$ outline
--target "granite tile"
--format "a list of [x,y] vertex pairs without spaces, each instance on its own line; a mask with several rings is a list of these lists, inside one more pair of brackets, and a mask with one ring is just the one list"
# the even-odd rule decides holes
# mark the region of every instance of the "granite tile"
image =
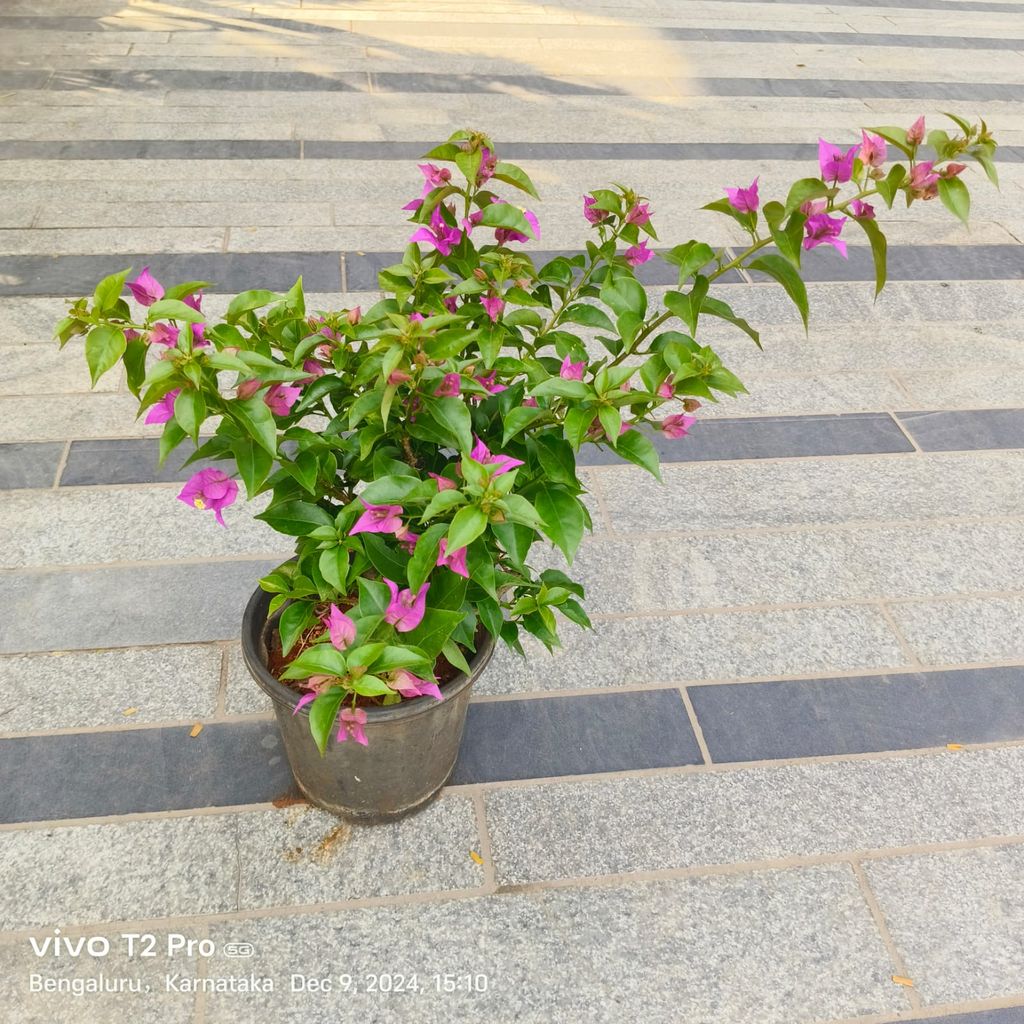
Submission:
[[[749,768],[733,771],[556,783],[488,790],[485,796],[488,826],[499,884],[513,885],[566,878],[755,862],[1011,836],[1024,831],[1024,796],[1017,781],[1024,764],[1024,748],[1011,748],[886,759]],[[912,814],[893,815],[892,801],[895,792]]]
[[933,665],[1015,660],[1024,661],[1024,597],[1012,597],[923,602],[894,603],[890,609],[900,631],[921,661]]
[[997,997],[1019,996],[1021,989],[1020,965],[1024,950],[1021,922],[1024,917],[1024,847],[1016,845],[904,857],[867,862],[864,868],[884,914],[889,929],[904,958],[918,994],[926,1006]]
[[243,661],[240,642],[236,639],[229,648],[228,655],[227,688],[225,710],[228,715],[242,715],[268,713],[272,711],[273,705],[268,695],[253,681]]
[[221,648],[195,645],[0,657],[0,731],[5,733],[117,725],[127,729],[145,722],[207,718],[215,711],[221,670],[222,652]]
[[54,483],[65,445],[61,442],[49,443],[14,443],[0,444],[0,490],[27,488],[50,488]]
[[0,576],[0,597],[9,617],[0,644],[0,653],[22,653],[216,641],[237,638],[243,607],[261,578],[281,561],[267,560],[212,562],[201,565],[136,567],[132,568],[9,573]]
[[[338,914],[233,922],[211,928],[215,942],[249,941],[257,948],[257,957],[243,967],[226,964],[224,974],[255,971],[281,978],[273,994],[207,996],[206,1011],[208,1024],[226,1024],[241,1015],[288,1023],[345,1016],[383,1022],[400,1010],[404,1024],[438,1024],[443,1021],[515,1019],[528,1024],[556,1021],[620,1022],[626,1005],[632,1018],[651,1024],[730,1024],[757,1019],[758,1024],[809,1024],[813,1021],[895,1012],[904,1007],[904,997],[889,980],[892,969],[852,873],[845,865],[802,870],[493,896],[475,899],[364,909]],[[303,974],[316,978],[337,974],[339,961],[357,983],[348,991],[292,993],[287,981],[299,962]],[[419,975],[420,991],[391,995],[386,1003],[366,982],[366,975],[380,975],[382,963],[391,975]],[[486,978],[471,991],[439,992],[433,975],[449,972]],[[444,936],[443,964],[424,959],[424,943],[426,936]]]
[[805,757],[933,747],[953,742],[962,744],[1010,741],[1024,738],[1024,669],[1016,667],[957,670],[839,678],[764,682],[722,686],[692,686],[688,690],[713,761],[726,762]]
[[455,785],[471,783],[661,767],[700,763],[701,756],[679,693],[666,689],[631,693],[479,703],[471,704],[458,760],[451,781]]
[[525,660],[500,644],[487,670],[474,686],[475,694],[512,694],[523,691],[613,687],[627,685],[773,677],[780,675],[816,675],[830,672],[898,667],[907,661],[883,614],[878,609],[859,607],[822,608],[652,616],[596,621],[591,632],[567,624],[561,631],[562,646],[551,653],[532,637],[524,636]]
[[[195,737],[190,736],[190,726],[122,730],[7,739],[0,747],[0,757],[10,786],[0,797],[0,822],[24,822],[261,803],[292,792],[292,777],[275,722],[255,721],[226,724],[210,723]],[[53,764],[61,765],[59,774],[52,770]]]
[[126,439],[72,440],[60,481],[60,486],[76,486],[106,484],[142,484],[146,483],[184,481],[199,469],[217,464],[209,460],[201,460],[186,467],[184,463],[191,453],[187,445],[177,449],[169,455],[163,466],[159,466],[159,439]]
[[1024,448],[1024,409],[917,412],[900,412],[897,416],[923,451],[941,451]]

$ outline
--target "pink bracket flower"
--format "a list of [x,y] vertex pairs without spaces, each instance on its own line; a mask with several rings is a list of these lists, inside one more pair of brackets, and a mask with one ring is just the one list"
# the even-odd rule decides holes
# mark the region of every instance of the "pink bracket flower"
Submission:
[[759,206],[759,198],[758,189],[759,177],[756,177],[748,188],[737,187],[725,189],[730,207],[740,212],[746,213],[758,211]]
[[572,362],[570,355],[566,355],[561,365],[559,375],[562,379],[582,381],[586,367],[586,361]]
[[286,416],[301,394],[301,388],[289,386],[281,383],[274,383],[268,388],[264,401],[274,415],[281,416]]
[[858,154],[861,161],[865,166],[878,167],[884,163],[887,157],[887,144],[885,139],[880,136],[869,136],[866,131],[862,130],[862,144]]
[[454,550],[449,554],[447,550],[447,538],[441,538],[439,546],[439,552],[436,565],[446,567],[469,580],[470,576],[467,566],[467,551],[465,547]]
[[408,632],[420,625],[426,610],[425,603],[430,584],[425,582],[416,593],[408,589],[399,590],[398,586],[390,580],[384,580],[390,592],[391,599],[384,617],[386,622],[394,626],[398,632]]
[[421,679],[405,669],[399,669],[392,673],[390,684],[393,689],[400,693],[403,697],[410,698],[426,695],[432,696],[439,701],[443,699],[441,692],[437,684]]
[[696,421],[695,417],[689,416],[682,414],[674,414],[664,418],[660,424],[660,428],[665,435],[672,439],[678,439],[687,435],[688,431]]
[[525,464],[523,461],[501,454],[492,454],[482,440],[476,437],[476,443],[471,451],[470,456],[475,461],[484,465],[491,465],[496,468],[491,472],[494,477],[499,476]]
[[397,533],[403,526],[401,518],[402,507],[397,505],[374,505],[363,501],[366,510],[357,520],[348,533],[352,535],[363,532],[374,533]]
[[340,651],[344,650],[354,642],[356,635],[356,624],[351,618],[340,610],[333,602],[327,615],[322,620],[323,624],[328,628],[330,641],[334,647]]
[[180,388],[169,392],[158,402],[151,407],[144,421],[147,424],[159,424],[167,422],[173,418],[175,400],[181,392]]
[[461,241],[462,233],[460,229],[450,226],[444,219],[440,207],[436,207],[431,215],[430,227],[421,227],[409,238],[410,242],[417,242],[421,241],[431,245],[444,256],[450,255],[452,248]]
[[226,526],[222,513],[223,509],[234,503],[238,494],[238,484],[219,469],[213,468],[206,468],[193,475],[186,483],[178,496],[180,500],[193,507],[202,510],[209,509],[214,511],[217,522],[222,526]]
[[822,244],[832,245],[844,258],[848,258],[846,244],[839,236],[846,221],[845,217],[834,218],[823,213],[809,216],[805,224],[806,237],[803,242],[804,250],[810,250]]
[[365,710],[361,708],[345,708],[339,714],[339,726],[336,738],[337,742],[344,742],[350,737],[363,746],[368,746],[368,740],[366,736],[364,727],[367,720],[367,715]]
[[149,267],[145,266],[135,280],[126,282],[128,288],[137,302],[145,306],[149,306],[163,298],[165,292],[162,286],[149,271]]
[[646,239],[642,239],[638,245],[629,247],[626,251],[624,255],[626,262],[631,266],[635,267],[645,263],[654,257],[654,252],[648,248]]
[[859,147],[853,145],[844,153],[842,148],[827,142],[819,137],[819,162],[822,180],[835,184],[849,182],[852,176],[853,162]]

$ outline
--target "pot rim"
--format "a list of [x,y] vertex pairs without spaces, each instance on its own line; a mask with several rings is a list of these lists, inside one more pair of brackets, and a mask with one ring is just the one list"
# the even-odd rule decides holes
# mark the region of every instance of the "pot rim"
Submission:
[[[268,669],[265,660],[264,630],[268,621],[267,614],[272,595],[258,587],[248,601],[243,615],[241,643],[244,663],[254,680],[275,703],[294,709],[301,696],[299,692],[276,679]],[[420,696],[389,706],[366,707],[367,725],[413,717],[427,712],[441,703],[431,696]],[[468,660],[471,671],[468,675],[463,671],[440,687],[445,701],[455,697],[481,674],[489,662],[495,647],[495,640],[488,632],[483,642]],[[310,705],[306,704],[297,714],[308,718]]]

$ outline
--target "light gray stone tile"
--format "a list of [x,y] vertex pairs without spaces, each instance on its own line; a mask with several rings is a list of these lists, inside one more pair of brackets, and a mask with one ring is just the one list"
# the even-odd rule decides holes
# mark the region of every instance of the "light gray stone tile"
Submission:
[[0,833],[0,854],[19,884],[7,888],[0,910],[0,928],[10,930],[224,912],[235,909],[238,861],[232,816],[198,816],[6,832]]
[[[210,717],[215,712],[223,652],[219,647],[183,646],[44,654],[0,658],[0,689],[3,693],[0,730],[7,733],[123,724],[127,729],[142,723]],[[122,712],[134,708],[134,713],[126,717]]]
[[891,605],[890,610],[900,630],[921,661],[926,664],[952,664],[1010,660],[1024,658],[1024,597],[1009,597],[946,601],[900,603]]
[[886,918],[886,922],[923,1002],[927,1006],[1019,994],[1022,986],[1020,967],[1024,953],[1024,930],[1024,846],[1011,846],[903,857],[865,863],[865,870]]
[[[1014,748],[865,761],[787,765],[722,772],[570,783],[490,790],[486,795],[487,817],[499,883],[511,885],[559,878],[749,862],[1015,835],[1024,830],[1024,798],[1017,780],[1024,765],[1024,748]],[[893,794],[914,813],[893,815]],[[599,835],[601,843],[589,842],[586,837]]]
[[504,694],[538,690],[597,688],[653,683],[823,674],[840,671],[897,667],[907,660],[880,610],[865,607],[829,608],[755,612],[735,612],[598,620],[592,632],[567,624],[561,630],[562,646],[552,654],[531,638],[524,635],[525,660],[501,644],[474,689],[477,694]]
[[[760,1024],[808,1024],[812,1021],[896,1011],[905,999],[889,979],[892,969],[853,876],[846,866],[805,870],[496,896],[452,902],[367,909],[326,916],[256,920],[215,926],[210,932],[215,941],[251,941],[259,953],[244,967],[281,978],[276,992],[239,1001],[239,996],[207,996],[207,1020],[212,1024],[237,1020],[240,1012],[286,1024],[339,1015],[384,1022],[400,1011],[403,1024],[434,1024],[442,1020],[515,1020],[528,1024],[556,1021],[618,1022],[626,1005],[631,1018],[654,1024],[727,1024],[755,1020]],[[314,977],[339,974],[339,963],[356,981],[355,991],[296,995],[287,986],[292,972]],[[423,990],[388,997],[367,991],[366,975],[417,973]],[[434,973],[485,974],[486,992],[437,992]]]
[[1024,572],[1024,523],[919,524],[842,530],[805,530],[708,536],[585,536],[570,574],[586,587],[587,606],[592,613],[629,613],[755,605],[954,595],[960,593],[1015,590]]
[[597,483],[614,528],[628,531],[713,529],[816,523],[850,523],[965,516],[1018,515],[1020,494],[1024,486],[1024,457],[1013,452],[929,455],[915,454],[843,459],[815,459],[738,464],[679,464],[662,466],[664,485],[635,467],[609,469]]
[[53,255],[56,251],[63,255],[74,254],[113,254],[125,252],[221,252],[224,240],[224,229],[180,228],[170,229],[128,228],[59,228],[61,229],[0,230],[0,253],[14,255]]
[[11,492],[0,496],[0,513],[9,525],[2,560],[4,568],[16,568],[182,558],[212,558],[255,553],[287,557],[292,547],[288,539],[252,517],[266,505],[266,498],[257,498],[250,504],[241,502],[223,512],[227,527],[220,526],[209,511],[204,514],[178,500],[179,485],[168,486],[145,485],[111,488],[65,488],[41,493]]
[[302,905],[430,891],[469,890],[483,885],[484,871],[469,854],[480,849],[472,800],[448,793],[419,812],[394,822],[360,826],[344,822],[321,810],[304,805],[237,816],[240,873],[239,904],[242,909],[273,906]]
[[242,656],[240,642],[236,640],[229,648],[226,699],[225,710],[228,715],[244,715],[271,712],[273,708],[272,701],[253,680],[245,666]]
[[700,413],[701,418],[855,412],[894,409],[907,403],[906,396],[891,377],[883,373],[847,373],[828,376],[803,376],[763,375],[749,371],[741,378],[749,393],[725,398],[719,403],[706,403]]
[[129,394],[90,394],[62,395],[53,402],[41,402],[37,396],[0,397],[0,442],[82,439],[86,438],[158,436],[163,427],[136,421],[138,402]]
[[961,370],[954,373],[940,371],[904,373],[899,376],[917,407],[932,409],[958,408],[968,409],[1024,406],[1024,370],[1004,366],[985,369]]
[[95,389],[91,388],[88,368],[84,356],[84,344],[72,342],[62,352],[54,341],[53,348],[31,345],[0,347],[0,396],[25,396],[83,394],[93,391],[101,393],[117,392],[124,374],[119,368],[109,371],[97,383]]
[[255,225],[320,226],[332,224],[332,210],[329,204],[285,203],[252,204],[240,203],[182,203],[174,204],[145,202],[131,203],[84,203],[48,204],[36,226],[59,228],[72,227],[91,228],[99,226],[116,227],[165,226],[170,228],[212,226],[236,226],[242,230]]
[[[0,946],[0,995],[6,1024],[76,1024],[85,1018],[91,1022],[133,1021],[139,1024],[190,1024],[194,1019],[196,997],[194,993],[168,992],[165,980],[167,974],[176,974],[187,981],[197,976],[199,957],[188,958],[179,953],[167,960],[168,932],[151,931],[157,941],[155,957],[128,956],[126,941],[110,933],[111,952],[100,960],[85,953],[80,957],[37,956],[28,942]],[[91,993],[86,986],[97,981],[101,973],[108,985],[116,985],[123,978],[123,992]],[[173,932],[186,940],[202,938],[194,929],[182,927]],[[63,989],[52,992],[32,991],[33,983],[40,987],[48,982]],[[147,948],[137,939],[136,951]],[[75,994],[78,986],[84,994]]]

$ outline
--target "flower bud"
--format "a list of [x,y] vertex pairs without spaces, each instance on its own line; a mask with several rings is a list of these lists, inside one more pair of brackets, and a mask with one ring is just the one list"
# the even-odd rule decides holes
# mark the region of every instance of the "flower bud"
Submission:
[[487,274],[483,269],[478,267],[473,270],[473,276],[478,280],[482,282],[487,280]]
[[700,408],[702,404],[700,401],[694,398],[686,398],[681,401],[685,412],[693,412]]
[[361,317],[361,306],[356,306],[348,311],[346,320],[352,326],[359,324]]
[[241,383],[237,388],[237,397],[244,400],[250,398],[258,392],[264,383],[258,378],[252,378]]

